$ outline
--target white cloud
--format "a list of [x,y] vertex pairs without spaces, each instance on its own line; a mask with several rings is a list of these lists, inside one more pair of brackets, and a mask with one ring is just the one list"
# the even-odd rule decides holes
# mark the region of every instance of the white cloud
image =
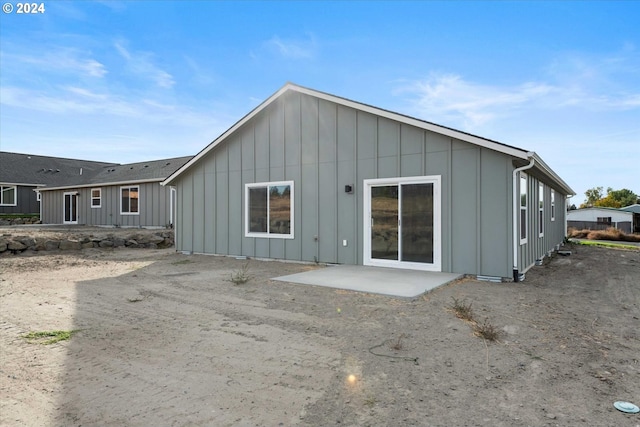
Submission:
[[309,59],[314,57],[317,49],[317,44],[315,38],[309,33],[305,39],[283,39],[278,36],[274,36],[265,43],[270,48],[274,50],[280,55],[286,58],[293,59]]
[[[77,77],[94,77],[101,78],[105,76],[108,72],[105,65],[93,58],[87,53],[74,48],[54,47],[48,47],[45,52],[30,54],[7,53],[3,52],[3,61],[11,61],[13,69],[19,69],[17,63],[27,67],[31,66],[37,68],[38,73],[44,72],[43,70],[53,71],[71,74]],[[14,49],[13,52],[20,51]]]
[[120,55],[127,61],[127,65],[133,73],[143,78],[153,80],[157,86],[168,89],[174,86],[175,81],[172,75],[154,64],[152,58],[152,54],[145,52],[139,51],[131,53],[125,45],[126,43],[122,40],[114,42],[114,46]]
[[426,79],[412,82],[404,85],[395,92],[400,93],[409,93],[420,116],[430,120],[437,121],[441,119],[462,123],[466,127],[474,127],[495,119],[509,115],[513,110],[530,103],[538,101],[556,92],[557,88],[544,83],[526,82],[520,85],[510,87],[506,86],[484,85],[464,80],[461,76],[453,74],[433,74]]

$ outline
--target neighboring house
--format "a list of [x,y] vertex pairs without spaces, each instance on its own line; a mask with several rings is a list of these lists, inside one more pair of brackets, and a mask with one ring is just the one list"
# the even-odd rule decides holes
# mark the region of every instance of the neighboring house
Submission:
[[47,186],[61,186],[75,181],[80,178],[90,177],[102,171],[109,163],[26,154],[6,152],[0,152],[0,214],[40,214],[40,203],[34,190]]
[[635,233],[640,233],[640,204],[634,204],[629,206],[621,208],[622,209],[619,210],[633,213],[633,220],[632,231]]
[[175,206],[172,189],[159,185],[162,181],[186,163],[191,157],[183,157],[103,167],[99,173],[89,176],[78,176],[63,185],[42,187],[37,190],[41,194],[42,211],[41,219],[43,224],[77,224],[103,226],[138,227],[170,227],[173,223]]
[[344,264],[357,264],[473,274],[493,278],[521,279],[524,272],[563,241],[565,230],[566,197],[576,193],[534,153],[463,132],[293,84],[287,84],[217,138],[162,183],[177,189],[176,247],[177,251]]
[[611,227],[616,228],[626,233],[631,233],[633,224],[633,213],[616,208],[602,207],[592,207],[572,210],[567,212],[567,226],[578,229],[604,230]]

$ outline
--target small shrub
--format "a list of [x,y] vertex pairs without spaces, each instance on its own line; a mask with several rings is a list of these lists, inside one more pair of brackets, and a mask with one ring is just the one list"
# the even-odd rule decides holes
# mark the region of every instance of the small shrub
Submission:
[[390,348],[397,351],[402,350],[404,349],[404,345],[402,341],[402,339],[406,337],[405,334],[401,334],[398,338],[390,343]]
[[465,299],[460,300],[452,296],[453,304],[449,308],[453,311],[458,318],[469,321],[472,321],[473,319],[472,303],[471,302],[467,304]]
[[501,331],[488,321],[486,318],[482,324],[476,323],[474,329],[475,334],[489,341],[497,341],[501,334]]
[[571,238],[595,240],[626,241],[635,242],[640,242],[640,235],[634,234],[627,234],[620,230],[613,227],[610,227],[605,230],[591,230],[587,229],[579,230],[572,228],[568,229],[568,237]]
[[247,283],[253,277],[248,273],[249,267],[248,262],[243,265],[243,267],[238,270],[234,271],[231,275],[231,282],[237,285]]

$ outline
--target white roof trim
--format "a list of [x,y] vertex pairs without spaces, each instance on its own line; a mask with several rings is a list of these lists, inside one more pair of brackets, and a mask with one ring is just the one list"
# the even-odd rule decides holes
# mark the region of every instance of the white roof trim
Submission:
[[132,185],[146,183],[159,182],[163,181],[163,178],[155,178],[153,179],[138,180],[128,181],[110,182],[104,183],[94,183],[75,185],[71,185],[55,187],[46,187],[38,189],[38,191],[48,191],[61,190],[81,188],[97,188],[110,186]]
[[190,160],[163,181],[160,185],[169,185],[178,177],[225,140],[229,136],[263,110],[283,94],[290,90],[322,99],[341,105],[352,108],[426,130],[434,132],[509,155],[516,158],[527,160],[533,155],[542,167],[541,169],[559,184],[568,194],[575,194],[568,185],[543,162],[535,153],[500,143],[453,129],[424,121],[404,115],[357,102],[333,95],[296,85],[288,82],[276,92],[237,122],[213,141]]

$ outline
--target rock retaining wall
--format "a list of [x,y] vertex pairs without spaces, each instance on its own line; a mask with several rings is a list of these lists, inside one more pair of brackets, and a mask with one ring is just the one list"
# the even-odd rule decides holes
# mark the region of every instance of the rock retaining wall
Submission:
[[0,226],[22,225],[25,224],[41,224],[39,217],[20,217],[18,218],[0,218]]
[[92,236],[41,237],[21,236],[4,235],[0,236],[0,254],[18,254],[28,250],[32,251],[73,250],[79,250],[89,248],[115,248],[119,247],[138,248],[150,248],[154,249],[171,247],[174,243],[174,236],[173,231],[168,230],[164,230],[153,233],[133,233],[123,236],[109,235],[96,237]]

